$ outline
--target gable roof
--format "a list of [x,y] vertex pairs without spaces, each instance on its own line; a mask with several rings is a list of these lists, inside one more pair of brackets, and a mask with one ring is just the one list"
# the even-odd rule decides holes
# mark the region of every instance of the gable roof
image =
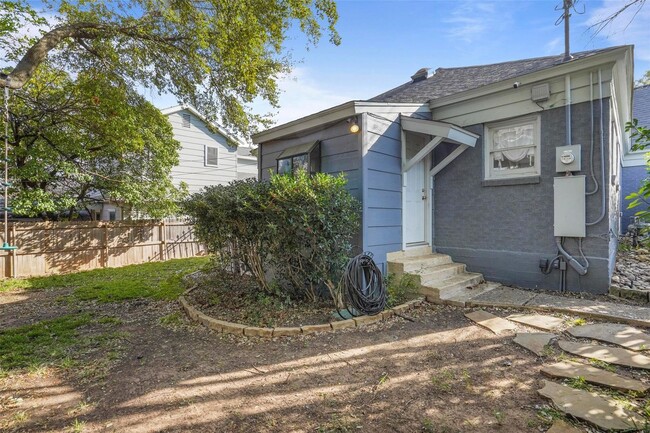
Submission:
[[170,115],[182,111],[188,111],[214,130],[223,136],[237,147],[246,145],[242,140],[236,137],[232,134],[228,132],[221,126],[215,123],[209,121],[206,117],[193,107],[189,105],[179,105],[171,107],[160,110],[162,114],[166,115]]
[[650,84],[644,86],[638,87],[634,89],[633,100],[633,118],[638,119],[640,126],[650,127]]
[[415,79],[367,100],[371,102],[400,103],[425,103],[432,100],[477,88],[490,84],[514,78],[546,69],[562,64],[569,63],[609,51],[615,50],[622,47],[612,47],[603,49],[572,53],[573,59],[564,62],[564,55],[559,55],[526,59],[493,64],[453,68],[438,68],[433,75],[425,79],[419,80]]

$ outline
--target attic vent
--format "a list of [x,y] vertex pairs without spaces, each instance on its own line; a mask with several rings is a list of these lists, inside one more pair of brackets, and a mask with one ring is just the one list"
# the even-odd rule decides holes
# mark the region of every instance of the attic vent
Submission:
[[182,116],[182,127],[189,128],[190,126],[191,121],[191,117],[190,114],[183,113]]
[[411,77],[413,83],[421,81],[427,79],[428,75],[428,72],[429,68],[421,68],[413,75]]
[[531,90],[531,99],[536,102],[549,100],[550,94],[550,87],[548,83],[544,83],[539,85],[533,86]]

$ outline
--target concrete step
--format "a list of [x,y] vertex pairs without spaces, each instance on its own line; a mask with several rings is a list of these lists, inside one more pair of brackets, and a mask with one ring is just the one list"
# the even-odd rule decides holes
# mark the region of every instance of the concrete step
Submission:
[[424,245],[426,246],[421,246],[417,247],[409,248],[405,250],[393,252],[387,254],[387,261],[392,261],[397,259],[401,259],[410,257],[414,257],[427,255],[432,253],[432,247],[428,245]]
[[439,300],[449,299],[462,292],[468,287],[474,286],[482,282],[483,278],[482,274],[466,272],[438,281],[429,281],[426,285],[422,285],[422,289],[427,292],[421,292],[427,296],[433,296]]
[[461,274],[465,273],[465,265],[461,263],[452,263],[454,262],[445,264],[432,267],[427,269],[419,274],[420,276],[420,280],[422,285],[428,285],[429,282],[434,282],[443,280]]
[[448,255],[431,253],[426,255],[411,257],[404,257],[388,261],[388,271],[394,273],[410,273],[421,274],[429,269],[429,268],[445,264],[448,264],[452,262],[451,258]]
[[498,283],[488,282],[484,282],[471,287],[462,288],[450,293],[448,292],[443,294],[442,297],[438,297],[434,302],[443,304],[463,307],[467,306],[467,303],[477,296],[495,289],[501,285]]

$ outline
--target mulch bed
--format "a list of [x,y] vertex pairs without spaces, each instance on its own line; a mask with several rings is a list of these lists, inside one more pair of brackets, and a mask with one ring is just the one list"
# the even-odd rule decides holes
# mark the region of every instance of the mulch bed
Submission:
[[300,326],[327,323],[338,318],[334,316],[335,309],[331,301],[321,300],[314,302],[298,302],[285,298],[261,292],[251,277],[245,275],[241,276],[218,272],[213,272],[197,278],[198,286],[186,296],[189,302],[206,315],[225,321],[260,327]]

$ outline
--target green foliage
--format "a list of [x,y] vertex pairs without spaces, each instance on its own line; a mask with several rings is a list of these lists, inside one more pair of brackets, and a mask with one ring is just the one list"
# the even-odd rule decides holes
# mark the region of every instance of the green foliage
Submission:
[[388,297],[387,302],[387,307],[392,307],[401,304],[414,298],[418,294],[419,286],[417,278],[415,275],[407,274],[398,275],[390,273],[385,276],[385,285]]
[[11,117],[10,150],[10,178],[14,179],[12,191],[14,214],[33,217],[38,216],[48,219],[58,219],[63,214],[73,218],[75,212],[107,198],[156,218],[176,213],[185,191],[173,186],[170,175],[171,168],[177,164],[180,144],[173,138],[172,129],[165,115],[118,79],[109,79],[99,71],[85,71],[72,78],[68,73],[43,64],[29,83],[19,92],[15,93],[10,106]]
[[276,106],[278,97],[277,81],[294,63],[284,52],[284,43],[291,27],[296,26],[306,35],[309,45],[316,45],[326,27],[332,43],[338,44],[340,39],[334,27],[338,17],[335,2],[331,0],[294,0],[236,1],[210,0],[198,2],[186,0],[168,1],[152,0],[92,1],[44,0],[44,6],[55,13],[39,42],[20,40],[20,26],[13,25],[16,13],[32,17],[33,10],[19,0],[2,2],[11,7],[0,10],[0,32],[4,32],[7,47],[14,47],[7,59],[18,66],[9,73],[10,81],[22,85],[40,65],[45,55],[59,67],[76,75],[93,70],[111,77],[123,77],[131,91],[141,87],[175,95],[180,102],[193,104],[212,121],[220,119],[227,125],[234,126],[246,133],[263,119],[251,114],[248,105],[259,97]]
[[[635,214],[643,220],[650,220],[650,176],[648,176],[643,180],[637,192],[632,193],[625,198],[631,201],[627,208],[632,208],[643,207]],[[638,125],[638,120],[634,119],[633,121],[626,124],[626,131],[631,133],[630,136],[633,141],[633,145],[632,150],[644,150],[650,146],[650,127],[642,126]],[[650,175],[650,160],[649,158],[646,166],[649,175]]]
[[9,289],[19,288],[36,290],[41,289],[68,288],[75,288],[72,296],[74,300],[97,300],[101,302],[112,302],[132,299],[147,298],[169,300],[176,299],[185,289],[182,283],[182,277],[203,267],[210,262],[208,258],[191,258],[159,262],[155,262],[118,268],[107,268],[70,274],[15,280],[5,280],[0,283],[0,292]]
[[339,297],[337,284],[352,252],[352,240],[359,227],[360,205],[345,189],[346,179],[343,174],[336,176],[320,173],[311,176],[304,171],[300,170],[293,175],[272,175],[270,182],[267,229],[271,242],[271,253],[268,258],[269,264],[279,273],[276,281],[284,290],[292,293],[293,297],[300,298],[304,295],[313,302],[318,296],[319,288],[325,285],[336,303]]
[[306,298],[313,301],[317,299],[320,287],[326,286],[336,300],[337,282],[352,250],[351,240],[358,230],[360,209],[359,204],[345,189],[346,181],[343,175],[335,176],[319,173],[311,176],[299,170],[295,175],[273,175],[269,182],[237,181],[225,186],[208,187],[203,192],[193,195],[184,205],[185,212],[192,217],[198,237],[223,264],[229,266],[240,263],[252,274],[261,290],[271,294],[280,291],[295,299]]

